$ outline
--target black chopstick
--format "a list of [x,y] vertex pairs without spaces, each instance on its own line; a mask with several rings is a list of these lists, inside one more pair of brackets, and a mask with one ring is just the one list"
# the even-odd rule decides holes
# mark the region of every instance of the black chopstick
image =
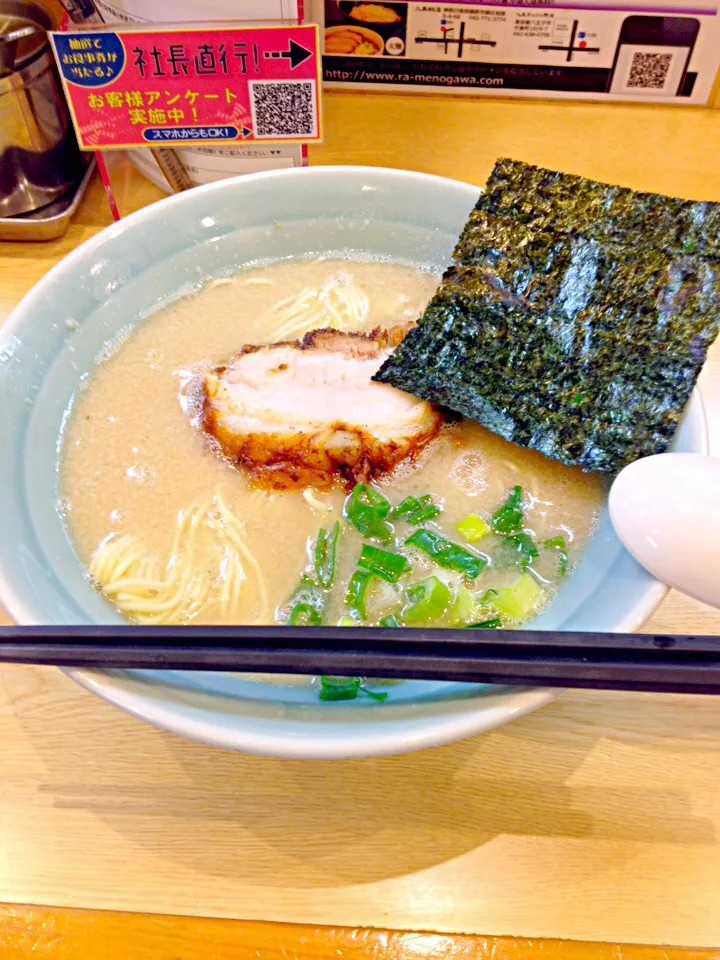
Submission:
[[157,669],[283,673],[443,680],[502,684],[720,694],[720,636],[595,633],[548,631],[445,630],[313,627],[143,627],[133,625],[88,627],[0,627],[0,661],[102,669]]

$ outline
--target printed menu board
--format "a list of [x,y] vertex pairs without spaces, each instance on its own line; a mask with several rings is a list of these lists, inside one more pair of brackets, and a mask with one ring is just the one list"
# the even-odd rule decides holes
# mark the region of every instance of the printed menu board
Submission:
[[366,2],[362,0],[316,0],[311,12],[323,30],[323,75],[326,85],[356,89],[450,90],[454,93],[602,99],[690,104],[706,104],[720,66],[720,20],[716,6],[702,2],[641,4],[631,0],[612,2],[573,0],[470,0],[438,2]]

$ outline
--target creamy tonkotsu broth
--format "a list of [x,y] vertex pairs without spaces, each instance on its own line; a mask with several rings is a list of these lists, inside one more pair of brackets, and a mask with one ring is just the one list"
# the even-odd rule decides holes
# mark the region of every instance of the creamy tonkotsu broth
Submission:
[[[77,402],[64,440],[62,484],[69,526],[82,560],[126,615],[141,622],[270,623],[282,621],[302,573],[312,569],[312,545],[319,529],[340,520],[336,573],[323,614],[323,623],[336,623],[348,612],[344,595],[364,539],[341,515],[347,490],[277,492],[253,488],[244,471],[221,460],[181,401],[184,385],[197,373],[223,363],[245,345],[292,339],[314,328],[331,326],[367,332],[378,325],[389,327],[418,317],[437,285],[436,274],[393,263],[322,260],[269,265],[218,281],[156,313],[100,364]],[[599,479],[502,440],[467,420],[446,425],[413,465],[404,464],[392,475],[373,482],[395,506],[407,496],[430,494],[444,511],[427,526],[491,560],[470,586],[477,596],[488,590],[500,590],[518,580],[516,560],[499,550],[494,534],[469,544],[454,528],[470,512],[489,520],[516,484],[523,488],[524,530],[539,544],[558,535],[565,539],[571,568],[587,544],[605,490]],[[456,591],[463,575],[440,567],[419,550],[408,550],[414,571],[398,585],[375,579],[368,591],[366,622],[373,623],[402,607],[405,582],[436,575]],[[542,604],[547,602],[561,581],[557,551],[547,547],[523,572],[542,586]],[[194,577],[198,583],[179,606],[171,584]],[[398,537],[408,537],[413,528],[399,525]]]

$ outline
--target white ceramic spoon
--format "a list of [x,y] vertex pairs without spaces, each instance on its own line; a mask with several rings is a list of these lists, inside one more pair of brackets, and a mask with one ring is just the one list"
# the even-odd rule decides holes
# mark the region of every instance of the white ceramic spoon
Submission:
[[647,457],[632,463],[619,473],[610,490],[609,501],[610,518],[620,540],[631,555],[658,580],[712,606],[720,607],[720,459],[694,454],[671,453]]

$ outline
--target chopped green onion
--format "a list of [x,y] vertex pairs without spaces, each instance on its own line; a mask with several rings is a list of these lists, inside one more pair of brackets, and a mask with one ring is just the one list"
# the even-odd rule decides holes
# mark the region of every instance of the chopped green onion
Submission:
[[364,544],[357,564],[390,583],[396,582],[403,573],[411,570],[411,566],[406,557],[371,545]]
[[465,586],[461,585],[456,588],[454,599],[450,607],[448,620],[450,625],[461,625],[466,624],[472,620],[475,613],[476,602],[474,594]]
[[559,570],[560,576],[564,576],[567,572],[568,566],[568,557],[566,541],[563,536],[559,535],[543,541],[543,546],[556,549],[558,551],[559,565]]
[[399,628],[401,625],[398,619],[394,614],[390,614],[379,621],[379,626],[387,628]]
[[321,620],[326,601],[326,593],[307,573],[303,573],[298,584],[292,594],[286,608],[287,614],[282,614],[285,618],[285,622],[290,623],[290,613],[295,606],[300,605],[307,605],[313,608]]
[[387,692],[378,693],[367,689],[360,677],[340,677],[320,676],[321,687],[319,693],[319,699],[325,701],[355,700],[360,692],[377,701],[384,701],[388,696]]
[[474,513],[470,513],[464,518],[455,524],[455,529],[470,542],[474,542],[486,536],[491,532],[490,528],[483,518]]
[[516,532],[522,527],[524,519],[524,515],[522,507],[522,488],[519,486],[515,486],[504,504],[493,516],[491,522],[492,526],[496,533],[504,534]]
[[363,570],[356,570],[353,574],[348,584],[345,601],[349,608],[358,614],[361,619],[365,619],[366,615],[366,595],[369,583],[373,575],[371,572]]
[[522,533],[518,533],[506,537],[506,543],[513,545],[520,554],[520,558],[517,562],[521,568],[527,567],[533,559],[540,555],[533,540],[528,534]]
[[294,605],[291,610],[288,619],[288,624],[294,626],[299,625],[303,626],[312,625],[321,625],[321,617],[317,610],[309,603],[301,602]]
[[409,587],[406,594],[411,605],[405,608],[402,613],[402,620],[408,623],[426,622],[440,618],[445,612],[451,600],[451,593],[449,587],[434,575]]
[[357,677],[339,677],[321,676],[320,681],[321,687],[319,693],[319,699],[325,701],[353,700],[357,698],[362,682],[361,678]]
[[543,542],[543,546],[558,548],[562,549],[566,549],[566,542],[564,537],[560,535],[549,538]]
[[407,497],[390,512],[390,520],[401,519],[411,525],[418,525],[432,520],[442,512],[441,508],[434,504],[430,495],[424,495],[418,498],[411,496]]
[[337,625],[343,627],[351,627],[357,625],[357,620],[351,616],[345,615],[340,618]]
[[323,588],[329,589],[334,578],[336,559],[336,549],[340,526],[337,520],[328,531],[322,528],[318,531],[314,554],[314,564],[317,581]]
[[531,574],[527,571],[522,573],[516,583],[500,591],[497,597],[493,598],[491,602],[492,607],[499,612],[518,621],[526,620],[538,604],[543,594],[543,590]]
[[499,596],[499,591],[493,589],[489,589],[479,598],[479,604],[482,605],[492,604],[494,598]]
[[481,622],[470,624],[466,627],[469,629],[499,629],[502,627],[502,623],[501,619],[496,617]]
[[371,486],[364,484],[357,484],[345,501],[343,509],[343,514],[346,520],[350,523],[362,534],[383,541],[391,539],[393,531],[391,525],[385,520],[390,510],[390,503],[386,498]]
[[416,546],[432,557],[439,566],[461,572],[471,579],[477,577],[487,563],[486,559],[470,552],[463,547],[427,529],[416,530],[405,542],[408,545]]

